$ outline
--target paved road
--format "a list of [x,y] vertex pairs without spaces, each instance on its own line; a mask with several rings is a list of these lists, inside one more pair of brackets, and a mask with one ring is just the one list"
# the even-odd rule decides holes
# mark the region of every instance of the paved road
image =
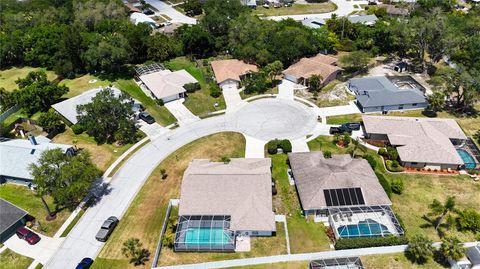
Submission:
[[329,19],[334,13],[338,16],[346,16],[350,14],[355,10],[354,5],[368,4],[368,1],[357,1],[337,0],[330,0],[336,4],[338,8],[335,11],[327,13],[311,14],[288,15],[284,16],[270,16],[265,18],[278,21],[284,19],[291,18],[295,20],[302,20],[306,18],[318,18]]
[[166,15],[172,19],[170,21],[175,23],[196,24],[197,20],[193,18],[187,16],[181,13],[171,6],[167,4],[164,2],[157,0],[146,0],[146,4],[147,3],[151,5],[159,11],[159,14],[163,14]]
[[[68,235],[53,257],[48,262],[44,268],[62,269],[67,268],[74,268],[79,261],[85,257],[95,258],[104,244],[95,240],[95,236],[102,222],[110,216],[116,216],[120,219],[143,184],[155,167],[166,157],[182,146],[204,136],[223,131],[240,131],[258,139],[267,138],[286,138],[295,139],[305,135],[315,127],[315,116],[308,107],[297,102],[277,99],[263,99],[248,104],[236,113],[223,115],[206,119],[182,126],[159,136],[143,147],[127,160],[114,176],[104,195],[96,204],[89,208]],[[268,122],[278,122],[270,124]]]

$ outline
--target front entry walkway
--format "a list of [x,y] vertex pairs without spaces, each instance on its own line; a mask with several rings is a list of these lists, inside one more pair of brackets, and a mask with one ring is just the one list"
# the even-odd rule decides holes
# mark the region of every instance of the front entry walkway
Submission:
[[299,138],[301,139],[292,140],[290,141],[292,145],[292,152],[308,152],[310,151],[308,146],[307,143],[306,138]]
[[43,264],[47,263],[48,261],[53,255],[57,250],[64,240],[64,238],[53,238],[38,234],[40,235],[41,239],[37,244],[33,245],[29,245],[26,241],[22,240],[15,235],[11,236],[8,240],[4,242],[4,246],[13,251],[21,255],[29,257]]
[[229,113],[236,111],[239,108],[246,103],[241,97],[239,92],[240,92],[236,85],[236,83],[231,83],[222,86],[222,91],[226,104],[227,107],[226,112]]
[[194,122],[200,120],[200,118],[196,116],[187,109],[183,104],[184,99],[181,99],[173,101],[166,103],[165,102],[165,107],[169,110],[178,121],[179,125],[183,125]]

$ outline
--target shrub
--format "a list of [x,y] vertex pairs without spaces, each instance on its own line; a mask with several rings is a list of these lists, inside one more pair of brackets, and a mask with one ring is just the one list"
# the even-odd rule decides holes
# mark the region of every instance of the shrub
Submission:
[[393,160],[386,160],[385,163],[387,170],[391,171],[392,172],[399,172],[403,171],[403,167],[400,166],[398,162],[399,161]]
[[78,124],[74,124],[76,125],[72,125],[71,130],[72,128],[73,133],[77,135],[81,134],[85,131],[82,125]]
[[391,186],[389,182],[384,176],[383,174],[379,173],[375,173],[378,179],[379,179],[379,183],[381,184],[387,195],[389,197],[391,196],[392,190]]
[[397,160],[399,156],[397,151],[396,148],[390,146],[386,148],[388,155],[389,159],[393,160]]
[[332,157],[332,153],[329,151],[325,151],[323,152],[324,158],[328,158],[327,159]]
[[338,239],[335,245],[335,250],[347,249],[366,248],[371,247],[390,246],[408,244],[408,239],[404,236],[388,236],[384,237],[373,237],[351,238],[342,238]]
[[39,118],[37,123],[48,133],[57,132],[63,132],[65,128],[65,125],[62,120],[60,116],[55,112],[51,110],[48,110],[50,111],[41,114]]
[[213,83],[212,82],[209,86],[210,94],[212,97],[217,98],[221,96],[222,92],[222,91],[218,85]]
[[286,139],[284,140],[279,141],[278,146],[278,147],[282,148],[282,149],[284,153],[288,153],[292,151],[292,146],[290,141]]
[[479,233],[480,231],[480,213],[474,209],[473,208],[469,208],[459,212],[459,217],[457,220],[459,230],[464,231],[471,231],[474,233]]
[[391,166],[394,168],[398,168],[400,166],[398,161],[397,160],[393,160],[391,163]]
[[386,156],[387,152],[385,148],[381,148],[378,150],[378,154],[382,156]]
[[377,161],[375,159],[372,155],[366,155],[362,157],[365,159],[366,159],[372,168],[373,169],[375,169],[377,165]]
[[161,99],[156,99],[157,104],[160,106],[164,106],[164,101]]
[[391,186],[392,192],[396,193],[397,194],[402,194],[404,187],[403,180],[399,179],[394,179],[393,181],[392,179]]
[[195,83],[188,83],[183,86],[183,87],[187,92],[188,93],[192,93],[200,89],[201,88],[199,83],[197,82]]
[[267,152],[272,155],[277,153],[278,144],[278,140],[272,140],[267,143]]

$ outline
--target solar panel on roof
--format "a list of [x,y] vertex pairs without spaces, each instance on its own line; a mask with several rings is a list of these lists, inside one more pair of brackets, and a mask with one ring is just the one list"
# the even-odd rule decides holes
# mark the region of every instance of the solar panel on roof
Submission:
[[364,198],[360,188],[343,188],[341,189],[327,189],[323,190],[324,192],[325,199],[327,206],[342,206],[361,205],[365,204]]

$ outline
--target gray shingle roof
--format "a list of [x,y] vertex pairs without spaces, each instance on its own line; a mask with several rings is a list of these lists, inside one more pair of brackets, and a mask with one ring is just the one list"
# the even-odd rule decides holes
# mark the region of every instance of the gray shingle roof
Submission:
[[348,17],[348,20],[352,23],[361,23],[366,25],[370,25],[375,24],[378,19],[375,15],[371,14],[373,15],[353,15]]
[[26,211],[16,206],[5,200],[0,198],[0,233],[4,232],[14,224],[28,214]]
[[325,19],[321,18],[305,18],[305,19],[301,21],[304,26],[316,29],[316,28],[320,28],[322,26],[326,24]]
[[271,165],[271,159],[232,159],[227,165],[222,162],[211,162],[207,160],[193,160],[185,172],[182,181],[179,211],[179,216],[196,215],[227,215],[231,216],[230,230],[240,231],[276,231],[272,202],[271,177],[270,169]]
[[426,98],[422,92],[418,89],[410,89],[406,90],[397,88],[389,79],[383,76],[373,76],[375,77],[358,78],[350,79],[348,83],[349,89],[355,93],[357,100],[364,108],[369,107],[390,106],[406,104],[419,104],[427,102]]
[[322,152],[303,152],[299,153],[289,153],[288,155],[298,193],[304,210],[322,209],[327,207],[323,190],[328,189],[357,188],[361,188],[366,205],[391,205],[391,202],[384,191],[371,167],[365,159],[352,159],[348,154],[340,155],[333,155],[332,158],[325,159]]
[[73,146],[61,144],[50,143],[50,139],[40,136],[36,138],[38,145],[32,145],[29,140],[23,139],[16,139],[0,142],[0,175],[3,176],[13,177],[23,179],[31,180],[33,179],[28,169],[29,165],[38,161],[42,152],[50,149],[59,148],[65,152]]

